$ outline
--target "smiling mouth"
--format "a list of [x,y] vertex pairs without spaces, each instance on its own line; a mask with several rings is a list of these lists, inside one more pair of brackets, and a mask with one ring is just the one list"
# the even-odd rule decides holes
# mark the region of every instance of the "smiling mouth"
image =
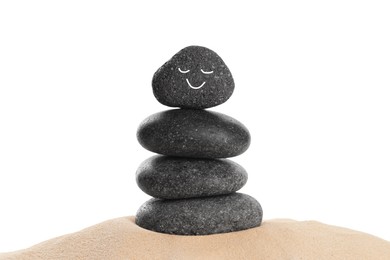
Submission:
[[196,87],[192,86],[187,77],[186,80],[186,81],[190,88],[195,89],[199,89],[203,87],[206,82],[204,81],[201,85]]

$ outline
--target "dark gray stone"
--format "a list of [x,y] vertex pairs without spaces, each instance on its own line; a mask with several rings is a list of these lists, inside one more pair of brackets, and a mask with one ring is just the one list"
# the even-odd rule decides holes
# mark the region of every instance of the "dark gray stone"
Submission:
[[169,199],[177,199],[218,195],[227,194],[237,191],[245,185],[248,177],[244,168],[235,162],[225,159],[197,159],[161,156],[153,156],[142,163],[138,169],[136,175],[136,180],[139,187],[146,193],[156,198]]
[[213,107],[223,103],[230,98],[234,89],[234,80],[228,68],[220,57],[213,51],[207,48],[198,46],[190,46],[183,49],[176,54],[167,62],[161,67],[157,71],[154,75],[152,82],[153,92],[157,100],[161,103],[168,106],[173,107],[200,109]]
[[202,110],[184,109],[175,109],[154,114],[145,119],[141,124],[137,132],[137,137],[139,142],[144,148],[153,152],[165,155],[174,156],[198,158],[226,158],[236,156],[246,151],[250,144],[250,134],[246,127],[238,121],[231,117],[220,113]]
[[204,235],[237,231],[252,228],[260,225],[262,220],[262,209],[260,204],[253,198],[247,195],[239,193],[233,193],[233,194],[210,197],[174,200],[151,199],[141,206],[136,215],[136,224],[143,228],[157,232],[181,235]]

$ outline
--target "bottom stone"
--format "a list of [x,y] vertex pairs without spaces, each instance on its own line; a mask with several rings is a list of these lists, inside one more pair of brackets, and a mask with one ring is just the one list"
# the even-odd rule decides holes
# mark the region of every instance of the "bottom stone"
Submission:
[[256,200],[248,195],[240,193],[232,193],[232,194],[209,197],[174,200],[152,199],[146,202],[141,206],[136,215],[136,224],[143,228],[157,232],[181,235],[204,235],[237,231],[260,226],[263,214],[261,206]]

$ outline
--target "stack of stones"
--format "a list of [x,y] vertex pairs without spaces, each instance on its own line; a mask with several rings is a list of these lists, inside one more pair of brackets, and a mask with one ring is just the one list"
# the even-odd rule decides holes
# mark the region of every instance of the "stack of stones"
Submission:
[[233,118],[223,114],[204,110],[223,103],[230,98],[234,89],[234,81],[228,68],[220,57],[210,49],[198,46],[189,46],[176,54],[154,73],[152,84],[154,95],[159,102],[168,106],[181,108],[164,111],[150,116],[141,123],[137,133],[138,142],[146,149],[159,154],[144,161],[136,172],[137,185],[146,193],[154,197],[142,205],[136,215],[136,224],[146,229],[158,232],[180,235],[204,235],[237,231],[260,226],[262,219],[262,207],[256,200],[248,195],[236,192],[245,185],[248,177],[244,168],[238,164],[225,158],[236,156],[246,151],[250,143],[250,133],[244,125]]

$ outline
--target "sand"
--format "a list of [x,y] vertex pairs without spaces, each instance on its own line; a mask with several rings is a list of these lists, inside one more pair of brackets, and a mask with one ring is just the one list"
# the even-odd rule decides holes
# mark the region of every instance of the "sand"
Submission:
[[74,233],[55,238],[26,249],[14,252],[0,254],[0,259],[32,260],[37,259],[103,259],[108,260],[135,259],[139,260],[168,259],[172,260],[177,259],[214,259],[233,260],[243,259],[248,260],[255,259],[280,260],[287,259],[291,260],[306,259],[315,260],[326,259],[355,260],[360,259],[390,260],[390,242],[381,239],[367,234],[343,228],[328,225],[313,221],[271,220],[267,221],[260,227],[232,233],[203,236],[182,236],[162,234],[146,230],[139,227],[134,223],[134,217],[125,217],[107,221]]

